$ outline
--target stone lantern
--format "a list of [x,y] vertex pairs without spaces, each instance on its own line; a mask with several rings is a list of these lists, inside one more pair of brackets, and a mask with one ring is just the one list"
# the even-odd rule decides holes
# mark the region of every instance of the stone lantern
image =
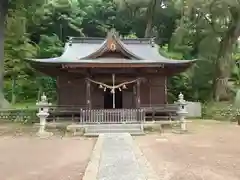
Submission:
[[184,96],[181,92],[178,97],[179,98],[177,102],[178,106],[178,110],[177,113],[179,117],[181,125],[181,130],[183,131],[187,131],[187,127],[185,118],[187,113],[188,113],[186,109],[187,102],[184,100]]
[[45,131],[46,124],[46,120],[49,115],[49,106],[53,105],[50,103],[48,103],[46,95],[43,93],[42,97],[41,95],[41,100],[38,102],[36,104],[38,108],[38,112],[37,115],[39,118],[40,122],[39,131],[37,133],[38,136],[43,137],[47,137],[52,135],[52,133]]
[[37,107],[39,107],[39,113],[41,111],[48,112],[49,110],[49,106],[53,105],[50,103],[49,104],[46,96],[44,92],[40,99],[41,100],[36,103]]

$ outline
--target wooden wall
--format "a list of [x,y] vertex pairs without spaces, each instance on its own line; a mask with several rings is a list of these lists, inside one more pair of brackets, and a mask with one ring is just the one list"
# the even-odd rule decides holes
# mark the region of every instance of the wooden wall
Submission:
[[132,108],[136,107],[135,98],[133,91],[133,88],[127,90],[123,90],[122,94],[123,93],[122,99],[123,97],[123,108]]
[[[62,76],[58,78],[58,105],[69,105],[86,106],[86,83],[85,78],[74,80],[67,78]],[[158,75],[152,75],[145,78],[147,79],[145,82],[141,82],[140,89],[140,105],[150,105],[154,106],[154,105],[167,103],[167,98],[165,90],[166,77]],[[92,108],[104,108],[104,94],[103,89],[99,89],[98,86],[91,83],[91,102]],[[136,85],[126,90],[123,90],[123,108],[135,108],[137,103],[136,100]]]
[[72,105],[85,106],[86,104],[86,86],[85,80],[84,78],[75,80],[67,78],[63,76],[59,76],[61,77],[58,77],[58,83],[57,81],[58,87],[57,86],[58,96],[58,104],[61,105]]
[[91,96],[92,94],[91,98],[92,108],[104,108],[104,93],[103,89],[99,89],[98,86],[91,84]]
[[167,103],[167,98],[165,90],[166,90],[165,85],[166,81],[166,77],[165,76],[153,75],[152,76],[148,76],[146,82],[141,84],[140,89],[141,89],[140,91],[141,105],[151,105],[153,106],[159,104],[163,104]]
[[151,77],[150,82],[150,94],[149,92],[150,99],[150,103],[151,105],[160,104],[165,104],[167,101],[167,97],[165,92],[166,88],[165,90],[166,77],[162,76],[153,76],[155,77]]

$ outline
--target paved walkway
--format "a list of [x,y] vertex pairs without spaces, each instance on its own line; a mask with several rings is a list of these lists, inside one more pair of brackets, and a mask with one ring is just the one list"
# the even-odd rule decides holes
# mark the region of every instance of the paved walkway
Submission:
[[101,157],[100,161],[98,174],[97,179],[100,180],[146,180],[146,178],[142,172],[140,168],[132,148],[133,143],[132,142],[132,137],[128,134],[105,134],[105,137],[103,143]]
[[103,134],[99,136],[98,141],[96,145],[90,162],[85,173],[83,180],[142,180],[154,180],[158,179],[155,173],[151,168],[139,149],[134,143],[132,137],[129,133],[119,133],[117,134]]

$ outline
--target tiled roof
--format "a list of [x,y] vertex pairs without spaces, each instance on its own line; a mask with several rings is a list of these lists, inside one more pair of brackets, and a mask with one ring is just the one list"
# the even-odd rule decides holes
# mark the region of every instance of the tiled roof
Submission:
[[100,49],[106,44],[107,39],[101,38],[86,38],[70,37],[69,41],[65,45],[64,52],[60,57],[43,59],[30,59],[32,60],[41,63],[41,62],[46,63],[104,63],[120,63],[118,62],[125,63],[154,63],[175,64],[179,64],[192,63],[192,60],[174,60],[166,58],[159,54],[159,49],[157,45],[152,43],[152,39],[148,38],[132,39],[120,39],[118,41],[125,51],[131,54],[135,58],[129,59],[123,59],[119,60],[110,58],[108,59],[100,58],[96,59],[86,58]]

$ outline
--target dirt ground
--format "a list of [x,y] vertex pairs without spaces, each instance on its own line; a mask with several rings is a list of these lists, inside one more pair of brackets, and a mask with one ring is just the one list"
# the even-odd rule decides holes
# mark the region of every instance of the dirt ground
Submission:
[[202,122],[199,121],[189,124],[189,133],[185,134],[174,134],[167,132],[161,135],[157,134],[152,134],[135,138],[141,149],[153,168],[158,173],[160,180],[240,180],[240,143],[239,139],[240,135],[240,126],[228,123],[222,123],[211,121],[206,121]]
[[4,135],[0,136],[0,180],[81,180],[90,157],[93,147],[95,143],[95,139],[79,138],[81,137],[76,138],[70,137],[61,138],[60,136],[54,136],[48,139],[42,139],[32,136],[22,135],[24,136],[10,136],[8,132],[8,135]]

